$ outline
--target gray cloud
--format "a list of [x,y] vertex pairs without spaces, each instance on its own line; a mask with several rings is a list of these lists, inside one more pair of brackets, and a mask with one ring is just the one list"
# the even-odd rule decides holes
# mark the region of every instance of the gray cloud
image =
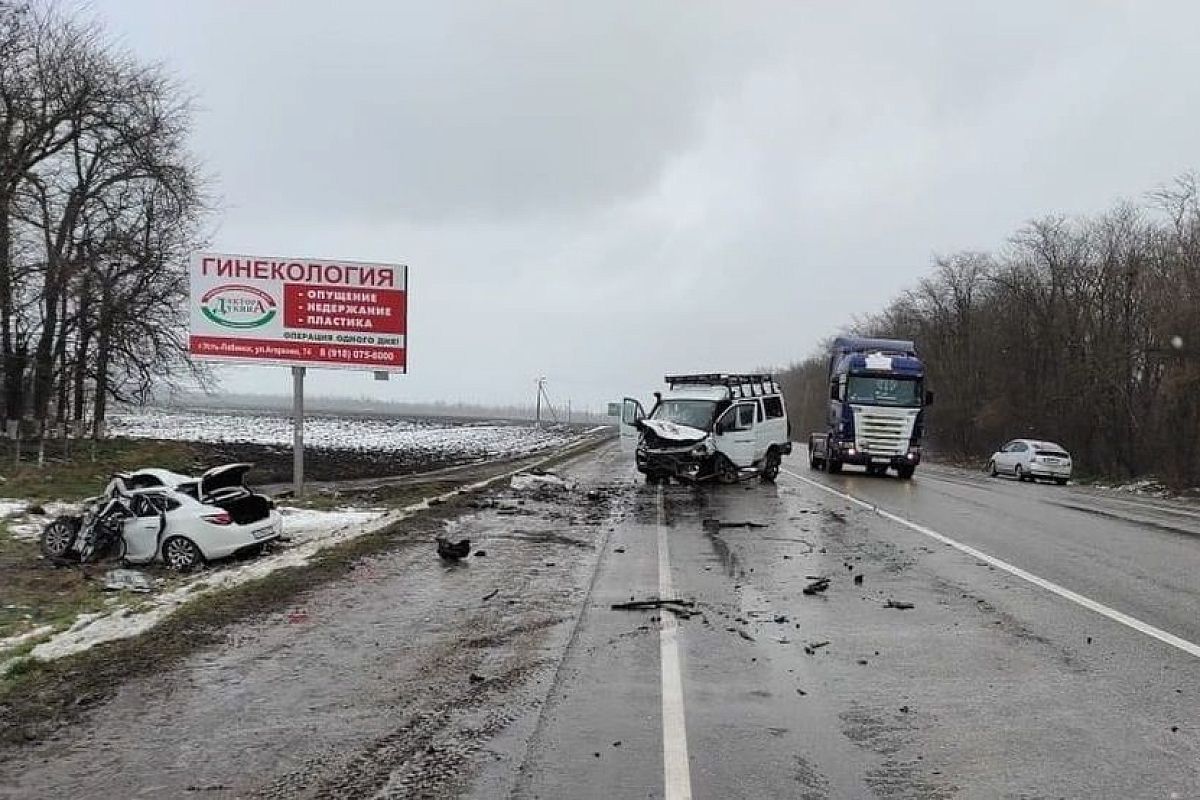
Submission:
[[[883,302],[922,275],[933,252],[997,246],[1027,218],[1048,212],[1091,212],[1199,165],[1200,50],[1191,42],[1200,14],[1194,4],[1043,3],[414,3],[216,2],[177,4],[124,0],[90,7],[135,51],[168,62],[198,94],[203,108],[194,145],[219,178],[227,209],[214,247],[402,261],[412,265],[412,375],[384,387],[361,375],[315,376],[315,390],[421,398],[521,400],[540,373],[561,393],[592,402],[649,386],[670,369],[742,369],[797,359],[835,326]],[[283,373],[237,370],[231,387],[287,383]]]

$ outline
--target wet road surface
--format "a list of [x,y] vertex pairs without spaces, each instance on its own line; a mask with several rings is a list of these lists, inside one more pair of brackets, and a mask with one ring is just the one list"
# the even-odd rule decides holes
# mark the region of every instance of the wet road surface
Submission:
[[[1200,641],[1200,513],[1186,506],[1058,486],[1033,486],[944,468],[922,467],[913,481],[812,473],[794,456],[778,483],[704,488],[642,486],[614,446],[573,461],[563,472],[581,482],[575,492],[498,496],[452,524],[488,554],[451,567],[439,564],[426,540],[362,562],[346,579],[303,598],[292,611],[231,628],[224,647],[200,652],[178,669],[126,684],[116,698],[46,744],[0,755],[0,797],[795,798],[1200,798],[1200,659],[1186,647]],[[611,609],[613,603],[659,597],[665,590],[696,605],[679,612]],[[829,588],[807,595],[803,588],[823,576]]]

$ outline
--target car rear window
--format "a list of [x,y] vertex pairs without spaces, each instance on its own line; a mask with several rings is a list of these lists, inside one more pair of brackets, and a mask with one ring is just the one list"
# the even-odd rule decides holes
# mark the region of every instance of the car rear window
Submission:
[[1064,458],[1068,458],[1069,456],[1066,452],[1059,450],[1039,449],[1035,451],[1035,455],[1042,456]]

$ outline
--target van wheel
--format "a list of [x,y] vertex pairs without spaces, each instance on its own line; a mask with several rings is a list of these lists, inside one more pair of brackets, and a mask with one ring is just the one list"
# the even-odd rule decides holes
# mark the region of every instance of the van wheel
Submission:
[[761,481],[769,483],[774,483],[777,479],[780,471],[781,463],[781,456],[773,447],[765,456],[764,463],[760,475]]
[[203,555],[195,544],[190,540],[181,536],[174,536],[167,539],[162,545],[162,559],[169,569],[180,572],[189,572],[203,565],[204,561]]
[[738,471],[731,461],[722,454],[718,454],[715,458],[714,467],[715,474],[718,482],[727,485],[737,483],[739,476]]

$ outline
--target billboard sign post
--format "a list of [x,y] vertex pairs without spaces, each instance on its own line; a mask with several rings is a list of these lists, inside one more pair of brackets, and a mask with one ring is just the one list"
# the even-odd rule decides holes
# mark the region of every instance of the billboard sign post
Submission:
[[299,495],[303,484],[303,384],[306,367],[370,370],[375,373],[407,372],[407,266],[396,264],[336,260],[209,253],[196,253],[190,261],[189,354],[196,360],[292,367],[294,408],[295,490]]

